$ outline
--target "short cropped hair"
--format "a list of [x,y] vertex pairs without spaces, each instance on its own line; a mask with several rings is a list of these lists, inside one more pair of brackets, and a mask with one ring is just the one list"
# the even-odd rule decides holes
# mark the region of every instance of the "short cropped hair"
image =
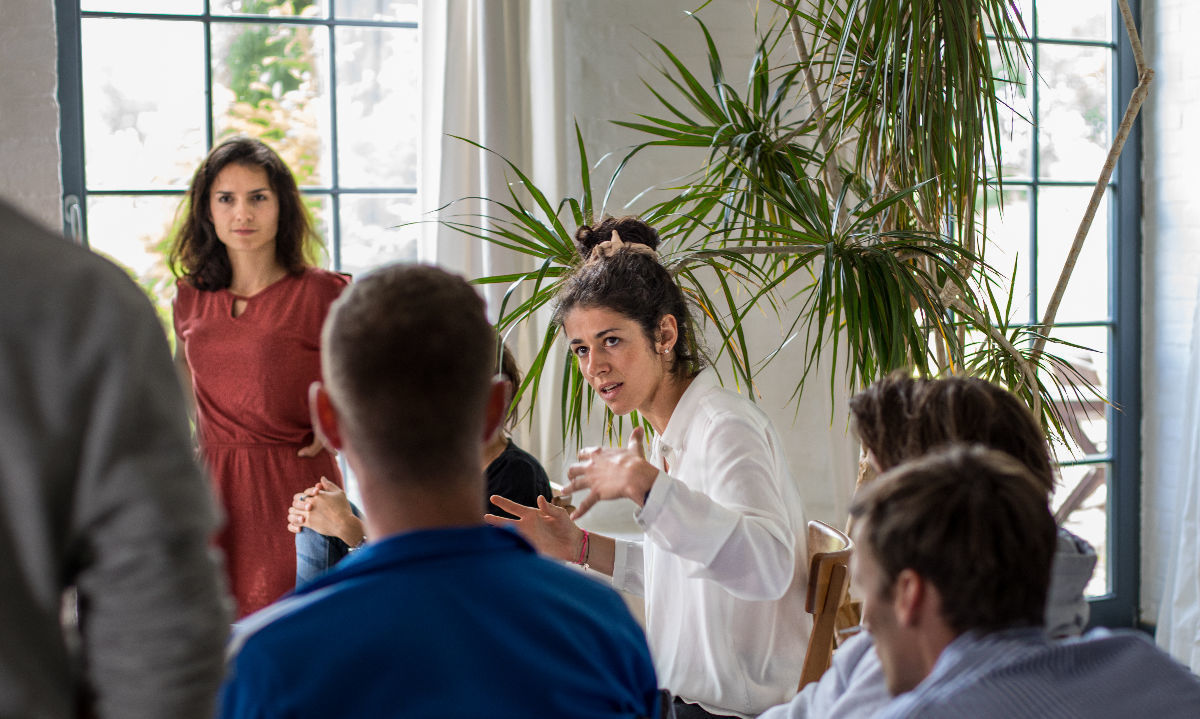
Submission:
[[878,562],[886,587],[868,589],[888,596],[901,570],[910,569],[937,588],[941,599],[943,620],[957,633],[978,629],[987,632],[1009,628],[1042,625],[1057,531],[1047,505],[1044,488],[1027,468],[1007,454],[977,445],[957,444],[895,467],[867,486],[851,507],[850,514],[861,522],[859,538]]
[[1025,465],[1043,488],[1044,500],[1054,489],[1054,473],[1048,444],[1043,430],[1027,406],[1009,390],[978,378],[954,377],[935,379],[915,379],[899,370],[875,382],[849,400],[854,427],[865,448],[872,452],[882,472],[943,445],[955,442],[979,443],[1007,453]]
[[485,409],[495,367],[495,334],[485,315],[484,302],[475,289],[462,278],[431,266],[396,264],[370,272],[355,283],[332,305],[322,335],[323,369],[328,390],[341,419],[342,431],[365,457],[384,471],[391,470],[412,477],[435,477],[468,470],[478,473]]

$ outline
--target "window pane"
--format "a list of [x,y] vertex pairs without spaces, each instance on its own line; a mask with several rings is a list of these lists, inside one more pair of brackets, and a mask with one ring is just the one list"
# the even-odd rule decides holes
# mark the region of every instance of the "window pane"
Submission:
[[1086,596],[1101,596],[1112,592],[1109,580],[1109,554],[1107,497],[1108,493],[1108,480],[1111,475],[1111,465],[1104,463],[1060,467],[1060,481],[1051,502],[1061,526],[1089,542],[1097,552],[1097,562],[1091,579],[1085,591]]
[[386,21],[417,22],[418,18],[418,8],[416,0],[338,0],[336,6],[336,14],[338,18],[347,18]]
[[227,15],[238,14],[301,17],[328,17],[327,0],[211,0],[211,12],[215,15]]
[[[1077,382],[1081,379],[1096,387],[1102,397],[1111,397],[1111,386],[1109,380],[1109,360],[1110,330],[1104,326],[1089,327],[1058,327],[1051,330],[1051,337],[1069,344],[1047,342],[1045,354],[1060,357],[1069,365],[1069,369],[1060,367],[1055,372],[1056,379],[1064,385],[1069,381]],[[1070,436],[1069,444],[1054,448],[1058,461],[1076,461],[1105,454],[1109,451],[1109,430],[1112,408],[1081,387],[1078,393],[1069,390],[1059,397],[1058,405]]]
[[[1089,187],[1043,187],[1038,189],[1038,311],[1040,319],[1044,314],[1085,211],[1093,189]],[[1109,275],[1108,252],[1110,191],[1105,193],[1098,208],[1066,289],[1056,317],[1057,322],[1101,321],[1109,320]]]
[[[1023,188],[1017,189],[1006,187],[1003,193],[1003,208],[999,207],[1000,195],[992,189],[993,196],[987,219],[988,242],[985,248],[984,261],[995,270],[1002,278],[1014,280],[1011,315],[1005,319],[1018,323],[1030,323],[1034,321],[1030,307],[1031,280],[1030,267],[1030,241],[1029,237],[1030,217],[1029,189]],[[1003,283],[996,289],[998,302],[1007,303],[1007,285]]]
[[330,196],[326,194],[304,194],[304,202],[312,217],[314,228],[323,245],[318,257],[318,265],[330,270],[334,265],[333,261],[334,251],[332,237],[332,202]]
[[328,32],[326,28],[280,24],[213,23],[213,97],[214,131],[217,139],[237,133],[259,138],[274,148],[289,166],[302,186],[328,186],[332,180],[330,166],[330,118],[327,71],[328,65]]
[[417,196],[413,194],[396,195],[342,195],[341,200],[341,270],[356,275],[388,262],[417,260],[419,227],[415,225],[401,227],[397,226],[418,219]]
[[1112,0],[1041,0],[1037,4],[1037,32],[1039,37],[1061,39],[1111,41],[1112,34],[1111,12]]
[[199,22],[85,18],[81,22],[82,67],[86,180],[90,189],[152,189],[185,187],[205,151],[204,67],[194,59],[203,56],[203,28]]
[[90,196],[87,201],[88,239],[91,248],[125,268],[151,297],[166,328],[171,326],[170,304],[175,295],[174,278],[167,268],[165,259],[170,247],[174,218],[182,197],[177,195],[167,196]]
[[1046,179],[1070,181],[1094,180],[1099,176],[1111,142],[1110,94],[1111,80],[1110,73],[1111,49],[1101,48],[1042,44],[1039,48],[1039,74],[1041,79],[1038,106],[1039,175]]
[[[991,61],[996,80],[1000,103],[999,107],[1002,162],[1002,178],[1032,178],[1032,147],[1033,125],[1032,96],[1029,83],[1030,69],[1024,66],[1009,69],[1004,66],[997,45],[991,44]],[[988,154],[988,169],[994,176],[996,166],[995,159]]]
[[80,7],[82,11],[155,13],[160,14],[199,14],[203,12],[203,0],[81,0]]
[[347,27],[337,29],[338,135],[340,185],[346,187],[415,187],[419,125],[420,63],[417,30],[401,28],[369,28]]

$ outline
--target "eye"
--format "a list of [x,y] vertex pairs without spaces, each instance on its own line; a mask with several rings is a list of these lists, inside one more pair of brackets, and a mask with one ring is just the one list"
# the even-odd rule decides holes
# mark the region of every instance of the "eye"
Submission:
[[583,357],[587,352],[587,347],[579,345],[572,348],[571,353],[577,357]]
[[232,201],[232,197],[228,195],[219,195],[217,199],[218,203],[228,203]]
[[620,341],[618,337],[612,336],[608,336],[603,339],[605,347],[612,347],[616,346]]
[[266,195],[261,193],[254,196],[254,201],[259,202],[263,202],[268,199]]

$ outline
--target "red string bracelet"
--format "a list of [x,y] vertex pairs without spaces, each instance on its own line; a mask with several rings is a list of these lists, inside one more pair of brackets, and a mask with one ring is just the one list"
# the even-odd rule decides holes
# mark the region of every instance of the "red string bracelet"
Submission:
[[590,534],[587,530],[583,530],[583,541],[582,539],[580,554],[578,559],[575,563],[586,567],[586,561],[588,557],[589,535]]

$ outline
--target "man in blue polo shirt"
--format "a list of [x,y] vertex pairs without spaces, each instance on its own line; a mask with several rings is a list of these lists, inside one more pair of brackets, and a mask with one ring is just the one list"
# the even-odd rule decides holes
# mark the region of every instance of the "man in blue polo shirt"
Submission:
[[483,477],[479,469],[483,442],[499,429],[506,408],[504,384],[493,379],[496,349],[480,296],[460,278],[431,267],[396,265],[371,273],[351,287],[330,310],[322,338],[323,383],[315,383],[310,394],[315,425],[328,445],[343,452],[361,485],[369,541],[329,573],[238,625],[230,647],[229,673],[221,692],[221,717],[656,717],[656,681],[644,635],[615,592],[577,571],[540,557],[516,533],[483,525]]

